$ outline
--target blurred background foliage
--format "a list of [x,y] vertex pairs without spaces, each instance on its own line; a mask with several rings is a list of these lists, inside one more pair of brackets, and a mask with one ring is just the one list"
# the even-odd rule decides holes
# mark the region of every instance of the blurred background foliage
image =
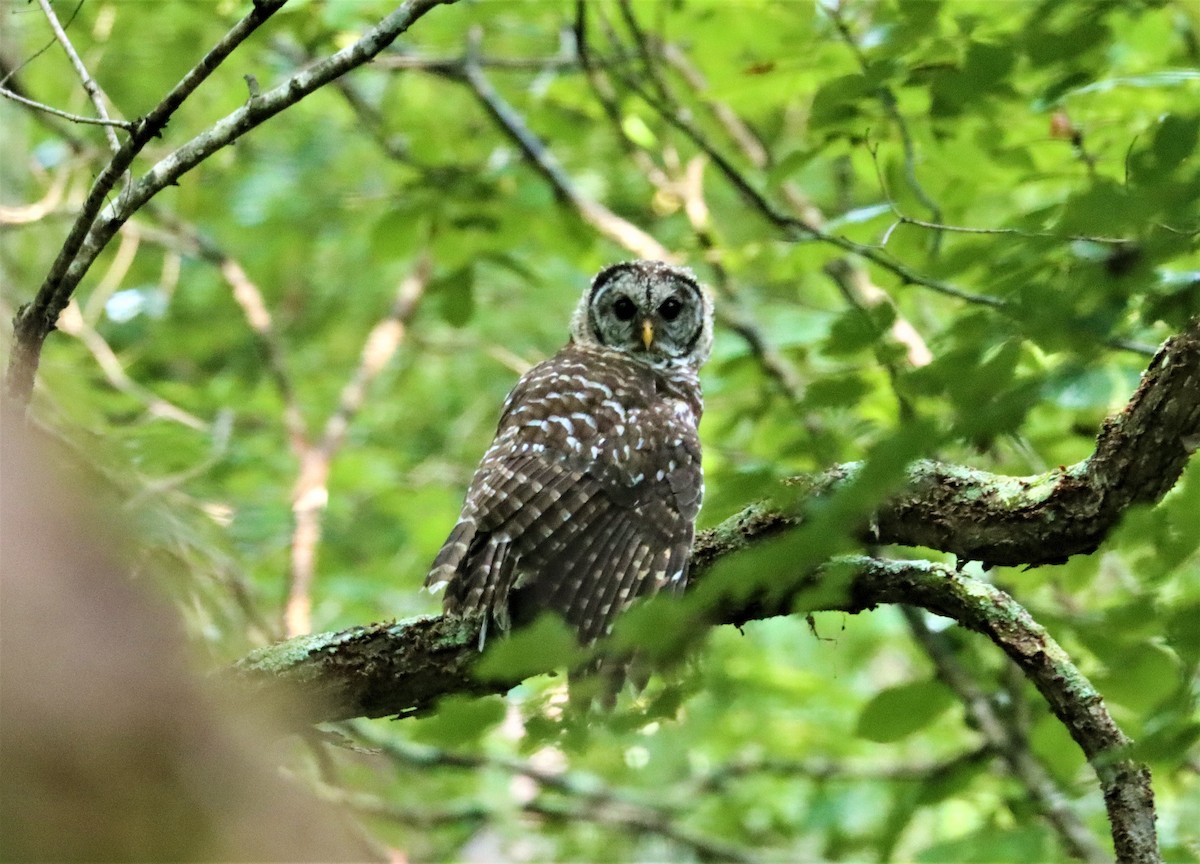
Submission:
[[[420,582],[453,521],[505,395],[520,372],[560,347],[577,294],[600,266],[631,256],[559,198],[461,75],[468,56],[558,161],[577,193],[644,229],[716,286],[723,316],[712,361],[704,369],[707,497],[700,524],[708,527],[774,490],[777,479],[868,456],[922,455],[1007,474],[1028,475],[1087,457],[1102,419],[1125,404],[1156,345],[1200,310],[1200,5],[1194,2],[671,2],[586,2],[587,67],[579,60],[575,2],[462,2],[431,11],[374,63],[315,93],[199,166],[132,220],[96,263],[44,355],[33,412],[124,489],[136,577],[174,596],[207,663],[220,666],[282,633],[299,465],[283,419],[289,399],[318,435],[402,282],[427,262],[431,273],[394,356],[371,383],[330,466],[311,600],[316,630],[437,611]],[[563,718],[561,678],[534,678],[503,699],[450,699],[435,716],[354,727],[379,753],[297,753],[295,767],[359,813],[376,842],[414,859],[649,860],[729,859],[1031,861],[1069,858],[1063,841],[985,743],[896,608],[865,614],[781,618],[712,631],[685,670],[585,725]],[[1170,861],[1200,860],[1200,767],[1197,672],[1200,662],[1200,468],[1194,463],[1162,505],[1132,513],[1098,553],[1054,567],[989,571],[1051,631],[1098,687],[1154,772],[1162,847]],[[3,321],[36,291],[106,150],[101,132],[0,101]],[[55,2],[74,44],[121,117],[142,115],[245,12],[243,2]],[[248,99],[247,74],[263,89],[349,43],[393,6],[376,0],[292,0],[200,88],[136,165],[138,172]],[[991,644],[930,618],[928,622],[1106,849],[1107,823],[1094,776],[1066,732]],[[92,110],[75,74],[34,5],[4,0],[3,64],[32,98],[80,114]],[[681,118],[777,209],[879,253],[868,262],[766,219],[675,120]],[[225,262],[256,286],[274,323],[278,368],[242,311]]]

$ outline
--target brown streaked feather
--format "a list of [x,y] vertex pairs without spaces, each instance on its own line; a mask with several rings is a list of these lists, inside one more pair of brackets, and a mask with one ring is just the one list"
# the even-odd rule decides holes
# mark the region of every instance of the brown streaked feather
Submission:
[[574,626],[586,644],[608,633],[616,616],[636,598],[662,589],[681,590],[684,581],[670,582],[672,573],[685,569],[702,488],[696,427],[700,406],[693,370],[683,383],[661,380],[659,373],[619,353],[571,346],[523,376],[506,401],[497,434],[471,483],[461,517],[434,563],[428,581],[447,580],[446,611],[467,615],[484,611],[501,627],[522,623],[542,609],[554,610]]

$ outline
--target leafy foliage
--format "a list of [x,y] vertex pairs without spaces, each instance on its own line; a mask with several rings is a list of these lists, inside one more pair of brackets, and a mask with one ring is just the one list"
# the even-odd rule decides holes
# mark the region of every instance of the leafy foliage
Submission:
[[[315,438],[337,412],[372,329],[397,303],[397,287],[428,262],[429,280],[329,465],[310,618],[318,630],[437,611],[437,601],[419,590],[516,374],[559,347],[577,294],[600,266],[631,255],[546,181],[462,77],[470,57],[559,162],[575,192],[647,231],[713,283],[724,318],[705,380],[706,527],[776,490],[776,479],[865,458],[862,481],[815,513],[793,549],[765,548],[738,566],[753,580],[854,546],[851,534],[914,458],[933,457],[1021,476],[1087,457],[1102,419],[1125,403],[1155,346],[1200,310],[1200,13],[1195,3],[705,2],[585,3],[587,65],[570,46],[580,8],[569,2],[462,2],[432,10],[378,60],[291,107],[157,196],[101,255],[44,352],[35,415],[70,439],[126,490],[139,574],[177,597],[196,643],[219,665],[279,634],[292,564],[300,458],[285,417],[290,406]],[[343,785],[389,804],[368,818],[373,835],[415,858],[614,859],[752,858],[762,849],[789,859],[1048,860],[1068,857],[1062,836],[1036,815],[1022,782],[972,756],[984,743],[895,608],[867,614],[780,618],[708,632],[690,662],[604,716],[583,719],[564,707],[562,677],[535,677],[502,699],[452,700],[433,716],[359,728],[389,758],[333,753]],[[1194,463],[1160,506],[1135,510],[1098,553],[1031,571],[1003,568],[986,575],[1033,611],[1091,678],[1154,772],[1163,852],[1170,860],[1197,860],[1200,630],[1200,468]],[[4,320],[34,295],[106,150],[101,131],[0,102]],[[119,116],[142,115],[245,10],[226,0],[211,4],[83,3],[67,30]],[[293,0],[217,71],[134,166],[136,175],[251,97],[244,75],[264,90],[352,41],[392,5]],[[1098,838],[1108,834],[1093,777],[1055,717],[989,644],[950,628],[953,653]],[[48,31],[30,6],[5,2],[4,67],[33,99],[86,115],[89,101]],[[541,670],[567,654],[556,635],[548,658],[521,636],[488,659],[501,672]],[[231,263],[261,295],[278,350],[250,324]],[[732,179],[824,235],[768,218]],[[654,609],[637,639],[671,634]]]

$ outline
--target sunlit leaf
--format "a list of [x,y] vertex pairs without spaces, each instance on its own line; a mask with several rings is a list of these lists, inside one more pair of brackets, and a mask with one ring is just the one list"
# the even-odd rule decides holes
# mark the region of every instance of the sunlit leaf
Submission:
[[944,684],[937,681],[915,681],[880,691],[864,706],[858,718],[855,735],[881,744],[898,741],[933,723],[957,701],[954,695]]

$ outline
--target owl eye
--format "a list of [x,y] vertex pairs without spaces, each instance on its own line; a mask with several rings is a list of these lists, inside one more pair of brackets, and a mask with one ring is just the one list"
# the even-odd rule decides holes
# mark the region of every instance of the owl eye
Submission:
[[612,310],[615,316],[621,321],[628,321],[632,319],[636,313],[636,305],[626,296],[621,296],[613,303]]
[[679,315],[683,307],[682,303],[676,297],[668,297],[659,307],[658,312],[665,321],[674,321]]

